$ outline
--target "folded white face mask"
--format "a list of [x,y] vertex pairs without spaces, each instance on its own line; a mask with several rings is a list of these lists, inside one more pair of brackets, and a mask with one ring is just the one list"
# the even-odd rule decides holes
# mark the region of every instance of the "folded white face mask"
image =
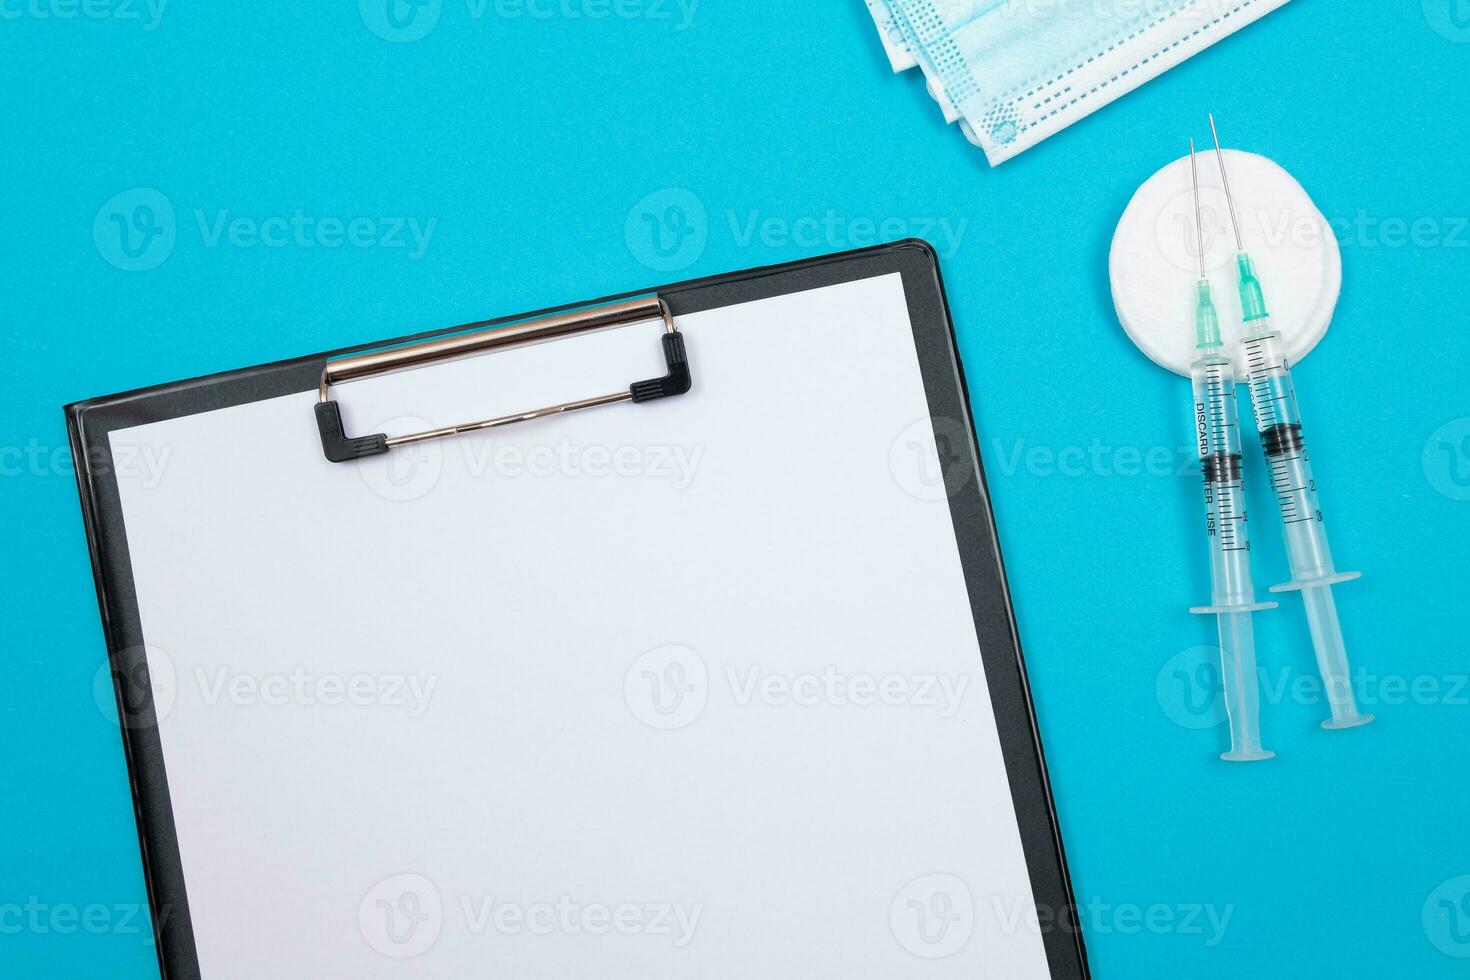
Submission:
[[968,139],[983,149],[992,165],[1010,158],[1281,5],[1288,0],[866,0],[896,72],[918,64],[925,74],[931,91],[950,121],[959,120]]

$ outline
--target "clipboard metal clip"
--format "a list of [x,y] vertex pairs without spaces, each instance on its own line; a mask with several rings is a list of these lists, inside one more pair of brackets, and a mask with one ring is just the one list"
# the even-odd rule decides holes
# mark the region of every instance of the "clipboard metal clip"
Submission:
[[[687,393],[693,384],[683,338],[674,325],[669,308],[662,298],[653,296],[585,310],[563,313],[509,326],[428,340],[415,344],[359,354],[327,362],[322,373],[315,414],[324,454],[330,462],[343,462],[383,454],[394,447],[627,401],[638,403]],[[667,372],[663,377],[639,381],[621,391],[437,429],[399,435],[377,434],[354,437],[345,434],[339,403],[330,398],[330,385],[489,352],[556,340],[581,333],[640,322],[656,317],[661,318],[666,328],[661,341]]]

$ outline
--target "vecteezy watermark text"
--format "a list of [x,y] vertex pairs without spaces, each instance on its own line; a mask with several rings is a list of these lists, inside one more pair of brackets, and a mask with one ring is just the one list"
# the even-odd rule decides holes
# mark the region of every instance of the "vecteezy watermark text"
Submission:
[[249,709],[385,709],[415,720],[425,715],[438,688],[439,675],[404,672],[361,672],[343,673],[309,670],[302,664],[273,670],[243,670],[231,665],[195,666],[182,677],[168,653],[158,646],[125,648],[114,660],[102,663],[93,676],[93,697],[103,717],[126,728],[150,728],[165,720],[181,701],[211,710],[224,706]]
[[[641,480],[665,484],[680,492],[693,484],[704,454],[704,446],[585,443],[567,438],[527,444],[480,437],[449,443],[431,442],[408,446],[359,466],[359,474],[372,492],[386,500],[404,502],[422,499],[432,492],[443,477],[447,466],[471,479],[513,480],[532,479]],[[369,431],[426,431],[437,426],[417,417],[401,417],[385,421]]]
[[0,21],[32,20],[37,21],[108,21],[139,24],[144,32],[151,32],[159,26],[170,0],[0,0]]
[[1196,449],[1189,447],[1111,445],[1095,437],[1086,446],[1078,444],[1056,447],[1030,442],[1020,436],[1007,440],[992,438],[990,460],[998,461],[998,472],[1008,477],[1022,473],[1039,477],[1060,476],[1070,478],[1093,477],[1152,477],[1156,478],[1195,477],[1199,475],[1199,460]]
[[704,910],[700,903],[577,902],[565,894],[549,901],[516,902],[493,896],[461,896],[459,904],[470,935],[479,936],[490,932],[505,936],[529,935],[536,936],[563,935],[644,935],[667,938],[675,948],[684,948],[692,942]]
[[490,16],[503,20],[585,20],[589,21],[614,20],[641,20],[667,23],[677,32],[687,31],[693,22],[701,0],[465,0],[470,17],[477,20]]
[[[804,214],[769,214],[753,208],[742,213],[731,209],[722,214],[731,240],[736,248],[831,250],[857,248],[912,237],[928,240],[942,257],[951,258],[959,249],[969,226],[969,217],[847,214],[832,207],[820,212]],[[625,242],[632,257],[655,271],[677,271],[693,265],[703,254],[711,236],[712,220],[703,200],[685,187],[666,187],[644,196],[631,207],[625,219]]]
[[[192,226],[203,248],[330,250],[345,248],[401,251],[410,259],[421,259],[428,249],[439,220],[433,217],[312,214],[300,206],[284,212],[261,215],[240,214],[229,208],[192,208]],[[93,220],[93,241],[98,252],[106,261],[125,272],[144,272],[158,267],[172,255],[181,232],[173,202],[159,190],[142,187],[123,191],[102,204]]]
[[758,244],[768,248],[782,248],[793,245],[805,249],[827,248],[834,249],[857,248],[910,237],[922,238],[931,242],[942,258],[952,257],[958,249],[969,226],[969,217],[891,217],[851,216],[830,208],[820,214],[793,217],[763,215],[759,210],[750,210],[741,215],[732,210],[725,213],[733,241],[742,249]]
[[[87,454],[88,468],[94,476],[112,472],[121,480],[135,481],[148,490],[160,485],[173,450],[168,446],[112,444],[110,448],[94,447]],[[21,477],[75,476],[75,463],[70,446],[48,446],[32,436],[24,445],[0,446],[0,478]]]
[[1224,939],[1236,906],[1207,903],[1116,903],[1093,897],[1082,903],[1060,907],[1039,904],[1028,896],[991,896],[989,901],[977,901],[967,883],[953,874],[927,874],[904,885],[890,903],[890,924],[895,939],[907,952],[924,959],[940,959],[955,955],[968,944],[981,915],[993,916],[993,927],[984,931],[1010,935],[1078,934],[1083,931],[1093,935],[1175,935],[1200,938],[1207,949],[1218,946]]
[[1112,903],[1095,896],[1076,906],[1059,909],[1037,904],[1029,899],[1019,898],[1008,901],[996,897],[992,908],[1002,932],[1012,935],[1024,931],[1039,935],[1057,932],[1076,934],[1079,929],[1091,935],[1179,935],[1201,937],[1205,947],[1214,948],[1223,941],[1235,911],[1233,903],[1222,906],[1211,903]]
[[408,249],[408,259],[418,259],[424,255],[437,225],[437,217],[422,221],[415,217],[362,217],[314,216],[297,207],[289,215],[253,216],[232,214],[229,209],[195,209],[193,214],[201,239],[206,247],[215,248],[223,244],[239,248],[261,247],[279,249],[294,247],[305,249],[320,247],[330,249],[346,246],[356,248]]
[[[528,900],[490,894],[459,894],[447,902],[434,882],[422,874],[397,874],[375,883],[361,901],[358,911],[358,929],[371,948],[387,957],[401,960],[425,954],[447,928],[477,938],[489,935],[515,937],[582,936],[650,937],[665,941],[678,950],[689,946],[694,940],[705,909],[702,903],[655,901],[584,901],[567,894]],[[456,922],[448,909],[460,913]]]
[[771,670],[757,664],[725,664],[722,671],[711,673],[703,657],[690,647],[674,644],[644,652],[630,667],[624,677],[624,698],[634,717],[653,728],[666,731],[687,727],[700,717],[722,679],[726,689],[719,700],[738,709],[758,707],[780,710],[857,710],[902,709],[932,712],[947,720],[959,714],[972,681],[971,675],[934,672],[896,672],[878,673],[848,670],[831,664],[818,671]]
[[[1352,695],[1360,708],[1433,707],[1470,708],[1470,674],[1461,673],[1408,675],[1378,672],[1363,666],[1355,667],[1349,677],[1332,681],[1332,687],[1315,673],[1301,673],[1285,665],[1273,671],[1261,666],[1256,671],[1261,703],[1268,705],[1293,704],[1310,707],[1324,707]],[[1170,720],[1181,727],[1200,731],[1225,723],[1226,713],[1218,647],[1202,645],[1184,649],[1167,660],[1156,677],[1156,697],[1161,709]]]
[[438,683],[438,676],[400,673],[362,674],[347,675],[311,672],[298,665],[286,671],[257,674],[237,672],[222,666],[209,671],[195,666],[193,673],[203,704],[211,707],[226,703],[237,706],[298,707],[339,707],[343,706],[404,708],[407,718],[418,719],[427,710]]
[[642,21],[683,33],[691,27],[701,0],[463,0],[458,5],[444,0],[359,0],[359,13],[367,29],[384,40],[394,43],[411,43],[425,38],[444,20],[474,23],[488,20],[541,22],[557,20],[592,23],[608,21]]
[[[111,935],[138,936],[144,945],[153,945],[154,934],[147,905],[136,903],[112,903],[94,902],[83,905],[67,902],[48,902],[32,894],[23,902],[0,902],[0,935]],[[167,920],[171,907],[166,905],[160,910],[158,926],[160,930]]]
[[951,718],[959,711],[970,682],[968,675],[890,673],[881,675],[847,672],[830,665],[819,673],[787,673],[767,671],[758,666],[739,667],[727,665],[725,674],[735,704],[744,707],[757,703],[772,707],[867,707],[874,706],[932,708],[943,718]]
[[1315,247],[1328,238],[1335,239],[1339,245],[1389,249],[1414,248],[1470,249],[1470,216],[1378,216],[1361,209],[1350,217],[1335,217],[1319,220],[1316,215],[1258,209],[1255,214],[1264,243],[1274,248],[1290,245],[1300,248]]

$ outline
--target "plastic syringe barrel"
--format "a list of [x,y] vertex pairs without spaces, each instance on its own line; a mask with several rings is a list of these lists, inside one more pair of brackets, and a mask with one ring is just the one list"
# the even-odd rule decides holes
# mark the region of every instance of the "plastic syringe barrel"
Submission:
[[1250,546],[1241,468],[1241,449],[1233,365],[1224,356],[1205,356],[1192,365],[1197,453],[1201,462],[1207,533],[1212,555],[1213,600],[1216,606],[1248,605],[1255,602],[1248,558]]
[[1190,611],[1217,615],[1221,653],[1221,683],[1230,728],[1231,750],[1221,756],[1228,761],[1245,761],[1271,758],[1273,754],[1261,747],[1258,680],[1251,613],[1276,604],[1256,602],[1249,562],[1249,539],[1241,465],[1241,452],[1234,368],[1228,358],[1208,352],[1192,365],[1196,442],[1201,465],[1207,536],[1211,553],[1212,605]]
[[1332,559],[1322,527],[1322,516],[1315,482],[1303,435],[1301,418],[1288,365],[1279,350],[1280,334],[1269,329],[1269,321],[1261,318],[1250,325],[1256,329],[1242,340],[1247,366],[1247,379],[1260,438],[1283,521],[1294,580],[1318,578],[1334,574]]

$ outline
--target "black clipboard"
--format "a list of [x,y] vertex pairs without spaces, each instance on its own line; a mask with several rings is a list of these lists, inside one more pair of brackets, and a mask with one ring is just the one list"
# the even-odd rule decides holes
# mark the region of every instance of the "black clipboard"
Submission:
[[[934,250],[925,242],[913,239],[819,258],[704,278],[303,357],[74,403],[65,407],[86,531],[115,688],[161,972],[169,980],[200,976],[160,734],[150,720],[150,687],[121,502],[108,436],[115,430],[317,389],[328,404],[326,365],[331,360],[524,322],[555,320],[572,311],[656,296],[672,317],[894,273],[901,275],[931,419],[956,422],[965,437],[941,456],[946,484],[960,487],[948,499],[1033,893],[1042,915],[1043,945],[1054,980],[1080,980],[1089,974],[1052,795],[984,477],[964,375]],[[665,385],[659,396],[679,395],[682,351],[665,342],[671,377],[634,383]],[[348,439],[337,420],[318,412],[324,450],[331,459],[332,441]],[[370,452],[387,448],[370,442]]]

